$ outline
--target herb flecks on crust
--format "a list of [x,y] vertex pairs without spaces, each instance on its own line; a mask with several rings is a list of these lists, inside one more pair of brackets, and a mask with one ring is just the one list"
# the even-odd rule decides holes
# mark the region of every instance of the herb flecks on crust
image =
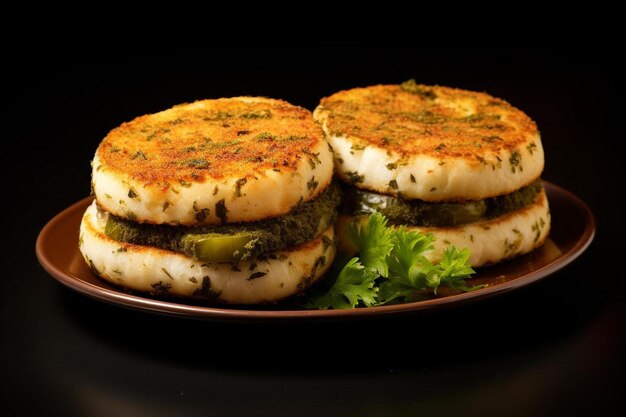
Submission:
[[296,172],[303,153],[313,154],[312,150],[322,139],[323,135],[320,128],[310,117],[310,111],[279,100],[245,101],[239,99],[204,100],[193,104],[181,105],[159,113],[139,117],[111,131],[100,145],[98,156],[108,170],[121,172],[145,185],[156,185],[201,182],[206,179],[217,180],[232,177],[244,177],[278,169],[282,172]]
[[505,101],[480,92],[473,92],[446,87],[420,85],[411,80],[399,85],[381,85],[344,91],[322,100],[318,112],[326,114],[325,123],[327,129],[332,135],[358,138],[357,148],[371,145],[381,147],[400,156],[425,155],[444,160],[448,157],[465,159],[472,164],[480,163],[474,155],[498,154],[503,151],[514,152],[521,146],[526,146],[529,137],[539,136],[537,126],[528,116]]

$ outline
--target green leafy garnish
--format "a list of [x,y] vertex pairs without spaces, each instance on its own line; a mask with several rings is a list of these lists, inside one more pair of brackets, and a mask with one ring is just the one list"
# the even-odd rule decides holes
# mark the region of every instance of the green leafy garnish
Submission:
[[362,265],[356,257],[349,260],[348,262],[338,275],[337,279],[328,292],[318,297],[311,302],[308,307],[313,308],[326,309],[331,308],[340,309],[353,308],[361,303],[366,306],[372,306],[377,304],[376,296],[379,289],[375,285],[375,281],[379,275],[374,268],[367,268]]
[[331,308],[338,309],[375,306],[389,303],[410,302],[423,297],[427,294],[436,294],[439,287],[444,286],[463,291],[471,291],[484,286],[468,286],[465,281],[474,272],[469,263],[470,251],[466,248],[459,250],[453,245],[446,249],[442,260],[436,264],[431,263],[424,255],[434,247],[435,238],[431,235],[408,230],[404,227],[389,227],[385,216],[377,213],[370,215],[367,224],[350,223],[346,234],[360,255],[349,260],[327,292],[315,294],[306,307],[325,309]]
[[353,222],[348,225],[347,231],[347,235],[350,240],[355,246],[361,262],[367,268],[371,268],[376,270],[378,274],[384,277],[388,277],[388,267],[387,258],[393,247],[392,238],[392,229],[387,227],[387,218],[379,214],[373,214],[369,219],[367,226],[362,227]]

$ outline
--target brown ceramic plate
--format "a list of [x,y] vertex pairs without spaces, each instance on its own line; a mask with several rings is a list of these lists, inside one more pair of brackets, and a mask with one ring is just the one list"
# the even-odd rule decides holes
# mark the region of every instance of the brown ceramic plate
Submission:
[[481,268],[471,281],[475,284],[486,284],[485,288],[473,292],[454,294],[444,292],[440,297],[423,301],[401,304],[349,310],[304,310],[282,305],[259,307],[215,307],[174,299],[167,300],[152,298],[148,295],[135,293],[113,286],[94,275],[84,262],[78,250],[78,232],[82,214],[93,198],[86,198],[76,203],[54,217],[40,232],[36,245],[38,259],[47,272],[64,285],[93,298],[128,308],[177,316],[221,320],[299,320],[334,318],[348,318],[400,314],[444,308],[504,293],[532,283],[553,273],[571,263],[590,245],[595,232],[595,221],[589,208],[577,197],[568,191],[548,182],[544,182],[551,208],[552,228],[550,237],[544,246],[531,253],[495,266]]

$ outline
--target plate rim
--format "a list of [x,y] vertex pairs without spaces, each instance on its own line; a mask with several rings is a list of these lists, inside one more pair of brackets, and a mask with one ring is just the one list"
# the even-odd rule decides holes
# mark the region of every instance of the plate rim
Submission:
[[500,284],[480,289],[475,291],[415,302],[372,307],[340,310],[273,310],[233,309],[218,307],[193,305],[144,297],[137,294],[131,294],[118,290],[101,287],[83,280],[79,277],[62,271],[45,253],[44,245],[49,235],[59,221],[72,213],[87,202],[94,199],[87,196],[64,209],[47,222],[38,235],[36,242],[36,254],[39,262],[49,275],[65,286],[91,298],[121,307],[178,317],[214,320],[222,321],[227,320],[252,321],[265,320],[348,319],[360,317],[383,316],[407,313],[438,308],[449,308],[480,300],[514,290],[531,284],[565,267],[575,260],[587,249],[594,239],[596,231],[596,221],[591,210],[583,200],[568,190],[548,181],[543,180],[544,186],[563,195],[582,210],[585,221],[584,231],[578,238],[572,249],[530,273]]

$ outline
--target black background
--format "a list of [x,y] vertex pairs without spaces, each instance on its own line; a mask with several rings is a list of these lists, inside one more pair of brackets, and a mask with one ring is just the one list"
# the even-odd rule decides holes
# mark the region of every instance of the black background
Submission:
[[[263,50],[247,45],[214,46],[184,53],[177,49],[154,56],[102,55],[90,59],[33,53],[10,60],[4,81],[3,162],[4,174],[2,272],[0,291],[2,409],[12,415],[269,415],[282,416],[349,415],[374,416],[430,414],[458,415],[620,415],[624,410],[626,301],[623,280],[623,250],[618,243],[624,231],[619,198],[623,192],[623,132],[616,130],[620,116],[617,70],[603,54],[580,46],[575,50],[559,45],[369,45],[346,43],[289,46],[265,44]],[[410,78],[426,83],[486,91],[526,111],[539,124],[547,157],[544,178],[571,190],[590,205],[598,221],[598,236],[586,254],[568,268],[532,286],[478,304],[425,315],[341,323],[248,324],[216,323],[169,318],[126,310],[87,299],[57,284],[38,264],[33,250],[37,233],[52,216],[89,193],[89,162],[97,145],[110,129],[139,115],[154,112],[182,102],[226,96],[259,95],[278,97],[313,110],[319,99],[340,89],[382,83],[397,83]]]

